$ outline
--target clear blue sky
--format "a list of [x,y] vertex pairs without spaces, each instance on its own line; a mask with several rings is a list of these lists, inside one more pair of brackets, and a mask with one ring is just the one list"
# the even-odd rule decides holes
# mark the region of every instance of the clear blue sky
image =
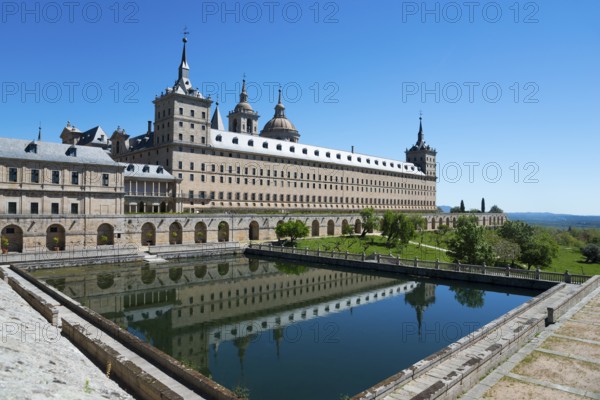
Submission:
[[440,166],[439,205],[457,205],[463,198],[467,208],[479,207],[481,197],[507,211],[541,211],[598,215],[600,194],[598,156],[600,129],[600,1],[473,2],[471,7],[462,2],[345,1],[294,1],[256,2],[188,1],[89,2],[84,0],[69,7],[62,2],[2,2],[0,12],[0,92],[0,137],[34,138],[41,120],[44,140],[55,141],[68,120],[83,130],[100,124],[109,134],[119,125],[133,135],[143,133],[153,114],[153,98],[176,80],[184,27],[189,30],[188,56],[193,84],[206,95],[220,96],[223,115],[235,106],[243,73],[247,76],[251,101],[261,116],[261,126],[272,117],[277,85],[283,85],[288,117],[297,125],[304,143],[346,149],[354,145],[357,151],[404,160],[404,150],[415,142],[421,110],[427,142],[437,148]]

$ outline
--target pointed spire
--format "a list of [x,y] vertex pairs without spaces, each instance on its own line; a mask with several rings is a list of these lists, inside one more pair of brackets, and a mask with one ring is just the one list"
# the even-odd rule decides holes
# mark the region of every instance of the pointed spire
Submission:
[[186,50],[187,36],[186,38],[187,32],[184,32],[183,45],[182,57],[181,62],[179,69],[179,80],[186,79],[190,78],[189,77],[189,66],[187,62]]
[[240,103],[249,101],[248,100],[248,95],[246,89],[246,81],[244,77],[243,82],[242,89],[240,95]]
[[285,107],[282,102],[282,91],[279,87],[278,103],[275,108],[275,117],[281,117],[285,118]]
[[211,129],[225,131],[224,123],[223,122],[219,109],[219,103],[217,100],[215,110],[213,116],[211,120]]
[[37,140],[40,141],[41,141],[42,134],[42,130],[41,123],[40,121],[38,132],[38,136]]
[[419,146],[424,145],[425,141],[424,139],[424,135],[422,125],[422,112],[420,112],[420,116],[419,119],[420,123],[419,128],[417,146]]

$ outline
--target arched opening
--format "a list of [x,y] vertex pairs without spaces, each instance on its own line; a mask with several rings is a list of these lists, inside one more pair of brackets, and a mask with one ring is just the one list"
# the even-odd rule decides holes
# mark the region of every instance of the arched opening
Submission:
[[448,216],[446,219],[446,225],[449,229],[450,225],[450,219]]
[[23,252],[23,231],[19,226],[15,225],[8,225],[1,231],[2,247],[3,251],[12,252]]
[[229,226],[227,222],[223,221],[221,221],[218,225],[218,241],[221,242],[229,242]]
[[175,222],[170,225],[169,230],[169,243],[172,244],[182,244],[182,227],[180,223],[176,222]]
[[194,266],[194,272],[195,276],[199,279],[201,279],[205,277],[207,272],[207,266],[205,265]]
[[258,222],[254,221],[252,221],[249,226],[249,240],[259,240],[259,226]]
[[182,275],[182,268],[180,267],[173,267],[169,269],[169,276],[170,280],[174,282],[178,282],[181,279]]
[[[279,220],[276,225],[276,227],[278,227],[285,222],[283,220]],[[278,240],[280,240],[282,239],[278,236],[277,235]]]
[[155,227],[152,223],[148,222],[142,226],[141,235],[141,244],[144,245],[155,245],[156,243],[156,231]]
[[53,224],[47,228],[46,235],[46,245],[49,250],[56,250],[56,251],[65,249],[65,230],[63,226],[59,224]]
[[163,213],[167,212],[167,203],[164,201],[160,203],[160,212]]
[[485,215],[482,219],[482,225],[485,226],[486,226],[486,219]]
[[145,266],[141,268],[141,279],[143,283],[147,285],[153,283],[156,277],[156,271],[151,269],[150,268],[149,266]]
[[114,230],[112,225],[105,223],[99,226],[97,230],[97,245],[114,245]]
[[229,271],[229,263],[220,263],[222,264],[218,264],[217,269],[220,276],[226,276]]
[[195,243],[206,243],[207,241],[207,227],[205,223],[203,222],[198,222],[195,226]]
[[311,228],[311,236],[316,237],[318,237],[320,233],[320,225],[318,221],[319,220],[313,220]]
[[431,229],[434,230],[436,229],[436,223],[435,218],[432,218],[431,221]]
[[456,218],[455,216],[452,220],[452,227],[455,228],[456,226]]
[[438,228],[444,224],[443,222],[443,218],[441,217],[440,216],[438,224]]
[[233,132],[239,132],[238,129],[238,120],[236,119],[234,119],[233,124]]
[[333,220],[329,220],[327,224],[327,235],[329,236],[333,236],[335,233],[335,224]]
[[99,288],[104,290],[109,288],[113,286],[114,282],[114,274],[110,273],[104,273],[102,274],[98,274],[97,277],[97,285]]
[[362,232],[362,221],[359,219],[358,218],[355,222],[355,233],[357,234],[361,234]]
[[342,222],[342,234],[346,235],[351,233],[351,230],[349,230],[349,225],[347,220],[345,218]]

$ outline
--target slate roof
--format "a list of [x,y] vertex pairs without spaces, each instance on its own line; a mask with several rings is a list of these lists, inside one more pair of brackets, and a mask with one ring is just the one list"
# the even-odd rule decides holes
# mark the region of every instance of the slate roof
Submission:
[[[98,165],[118,167],[119,163],[115,162],[103,149],[96,147],[85,146],[48,142],[42,142],[19,139],[5,138],[0,138],[0,159],[6,159],[61,163],[72,164],[81,164]],[[70,149],[75,149],[75,155],[67,155]]]

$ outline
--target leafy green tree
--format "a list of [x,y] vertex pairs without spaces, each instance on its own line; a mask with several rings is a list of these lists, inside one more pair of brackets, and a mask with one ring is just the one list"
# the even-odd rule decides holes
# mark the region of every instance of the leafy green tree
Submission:
[[452,207],[450,210],[450,213],[459,213],[461,212],[461,208],[457,206],[456,207]]
[[304,222],[297,220],[293,221],[291,220],[278,225],[275,230],[277,237],[282,238],[286,237],[290,237],[290,241],[294,244],[296,239],[306,237],[309,233],[309,229]]
[[464,202],[465,201],[461,200],[460,207],[460,212],[463,213],[465,212],[465,207]]
[[522,221],[507,221],[502,225],[498,231],[498,234],[503,238],[511,241],[519,245],[522,253],[527,244],[530,242],[534,234],[534,228],[530,225]]
[[485,239],[485,228],[478,226],[478,218],[475,216],[460,216],[457,222],[454,237],[448,241],[449,254],[456,261],[472,264],[492,263],[495,257],[491,245]]
[[348,224],[347,224],[342,227],[342,235],[345,235],[352,236],[354,232],[354,227]]
[[546,267],[551,265],[552,261],[558,254],[558,246],[550,234],[546,230],[536,229],[534,235],[529,242],[528,241],[521,250],[521,261],[527,264],[529,270],[533,266]]
[[520,258],[521,252],[520,246],[514,242],[497,235],[495,231],[487,230],[486,233],[486,238],[488,242],[492,247],[492,249],[496,255],[498,261],[500,265],[512,264]]
[[498,207],[497,205],[494,205],[490,208],[489,213],[503,213],[503,210]]
[[367,233],[371,232],[378,226],[379,222],[379,217],[375,214],[375,210],[372,208],[364,208],[360,213],[362,221],[363,233],[362,231],[361,237],[365,237]]
[[596,263],[600,261],[600,248],[597,244],[591,243],[581,249],[581,251],[582,255],[586,257],[586,262],[589,263]]
[[381,221],[381,232],[383,236],[387,237],[387,246],[394,246],[398,244],[406,245],[414,237],[417,226],[423,218],[419,218],[418,220],[400,213],[395,213],[391,211],[386,211]]

